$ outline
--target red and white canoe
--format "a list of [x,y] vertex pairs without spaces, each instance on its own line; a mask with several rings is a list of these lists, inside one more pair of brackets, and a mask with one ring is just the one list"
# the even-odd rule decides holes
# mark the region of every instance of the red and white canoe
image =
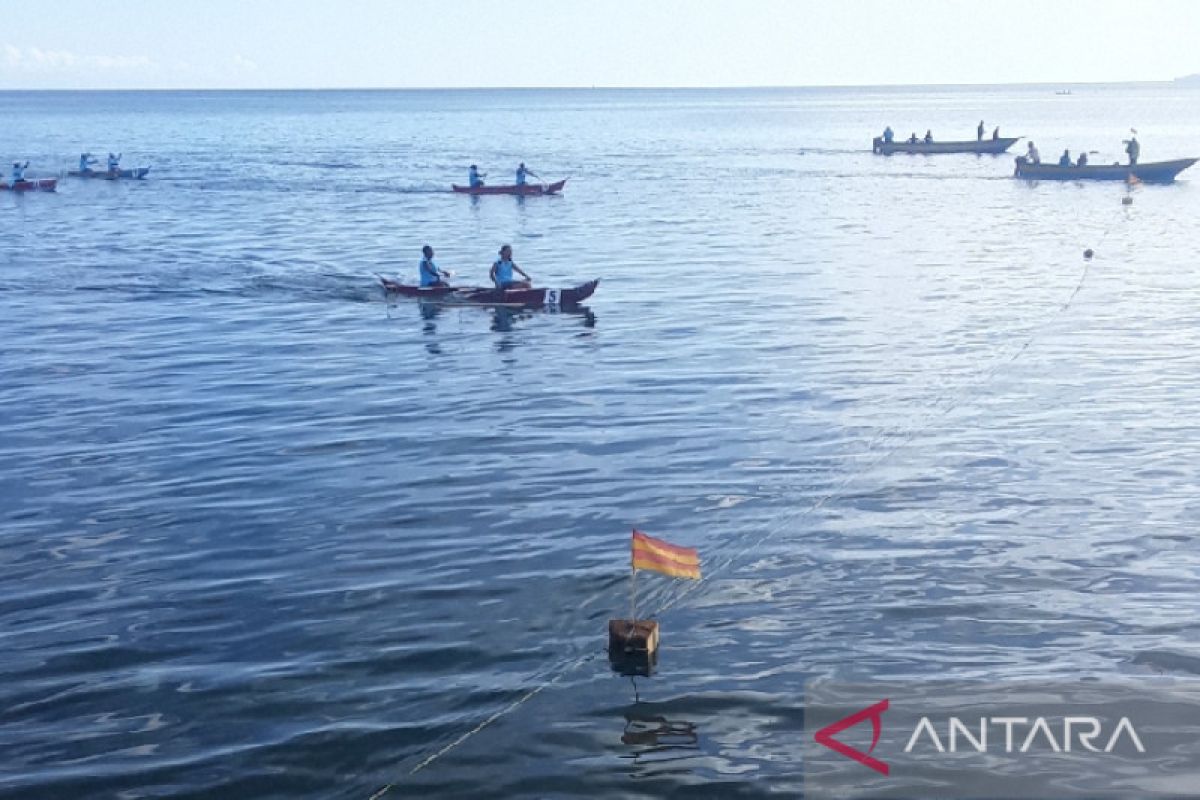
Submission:
[[502,185],[485,185],[476,187],[452,185],[453,192],[475,195],[492,195],[496,194],[519,195],[545,195],[556,194],[562,190],[567,179],[548,184]]
[[36,179],[26,179],[13,184],[7,181],[0,181],[0,190],[21,191],[33,191],[37,190],[48,191],[55,191],[57,183],[57,178],[38,178]]
[[592,280],[574,287],[559,289],[536,288],[503,290],[483,287],[422,287],[398,283],[381,277],[381,284],[387,293],[442,302],[448,304],[488,306],[504,306],[528,308],[557,307],[561,308],[576,306],[591,296],[597,288],[598,280]]

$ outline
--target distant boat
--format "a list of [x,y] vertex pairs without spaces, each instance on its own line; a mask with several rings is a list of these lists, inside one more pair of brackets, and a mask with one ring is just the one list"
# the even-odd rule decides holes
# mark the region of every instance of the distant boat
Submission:
[[1056,164],[1030,164],[1025,157],[1021,156],[1016,159],[1015,177],[1030,180],[1053,180],[1062,181],[1085,180],[1127,180],[1132,176],[1138,180],[1149,183],[1171,183],[1179,173],[1196,163],[1199,159],[1193,158],[1133,165],[1125,164],[1073,166],[1060,166]]
[[547,184],[499,185],[486,185],[475,187],[456,185],[452,185],[452,191],[459,193],[465,193],[475,195],[506,194],[515,195],[544,195],[555,194],[563,189],[566,179]]
[[1011,137],[962,141],[936,141],[927,143],[923,139],[915,142],[897,140],[892,142],[886,142],[880,137],[876,137],[873,142],[873,153],[888,155],[895,153],[933,154],[956,153],[998,154],[1006,151],[1021,138]]
[[1067,89],[1069,90],[1062,90],[1056,91],[1056,95],[1070,95],[1072,94],[1071,90]]
[[151,167],[136,167],[138,168],[110,170],[89,170],[85,171],[75,170],[68,170],[67,175],[71,177],[75,177],[109,179],[125,178],[132,179],[143,179],[148,173]]
[[0,180],[0,190],[23,191],[32,191],[36,190],[47,191],[54,191],[57,184],[57,178],[34,178],[32,179],[26,179],[13,183],[6,181]]

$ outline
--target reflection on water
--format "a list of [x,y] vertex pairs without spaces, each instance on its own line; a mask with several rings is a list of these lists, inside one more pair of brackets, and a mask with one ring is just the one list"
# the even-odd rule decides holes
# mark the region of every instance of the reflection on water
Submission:
[[[495,341],[495,351],[510,354],[520,343],[520,338],[513,335],[519,328],[520,324],[529,321],[539,314],[560,318],[565,325],[572,319],[578,319],[580,326],[587,330],[594,329],[597,324],[597,316],[588,306],[581,306],[567,309],[553,308],[534,309],[479,305],[457,302],[453,299],[408,298],[385,293],[386,316],[402,324],[410,317],[403,313],[397,313],[410,304],[415,304],[422,322],[420,329],[425,340],[424,345],[427,352],[434,355],[444,355],[443,337],[448,333],[439,326],[447,319],[446,312],[457,310],[469,314],[487,315],[489,331],[503,335]],[[452,326],[450,332],[458,334]]]
[[428,353],[435,355],[443,354],[441,344],[438,339],[437,318],[444,312],[444,304],[423,299],[418,299],[420,314],[424,322],[422,333],[429,338],[424,345]]
[[491,331],[496,332],[508,333],[512,331],[514,323],[520,319],[527,319],[529,316],[529,312],[499,306],[493,308],[492,315]]
[[[442,314],[446,304],[425,299],[419,299],[417,301],[421,316],[427,323],[434,323],[438,316]],[[425,326],[422,330],[426,333],[436,333],[436,324],[431,324]]]
[[625,724],[621,737],[621,743],[631,748],[631,752],[623,756],[636,762],[652,762],[675,761],[690,758],[700,751],[697,724],[684,720],[672,719],[652,713],[649,705],[638,704],[624,714]]

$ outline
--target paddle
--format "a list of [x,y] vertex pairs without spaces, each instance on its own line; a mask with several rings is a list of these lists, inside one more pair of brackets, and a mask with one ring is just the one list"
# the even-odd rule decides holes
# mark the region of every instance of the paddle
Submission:
[[[395,281],[377,272],[372,271],[373,276],[374,275],[386,284],[401,285],[399,281]],[[457,272],[450,270],[438,270],[444,276],[448,278],[452,278],[457,276]]]

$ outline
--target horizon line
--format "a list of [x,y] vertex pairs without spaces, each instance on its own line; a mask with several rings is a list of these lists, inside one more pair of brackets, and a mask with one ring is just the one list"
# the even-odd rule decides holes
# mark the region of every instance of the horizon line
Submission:
[[291,92],[447,91],[587,91],[591,90],[650,91],[773,90],[801,89],[883,89],[928,88],[1066,87],[1130,85],[1185,84],[1196,82],[1197,75],[1187,75],[1170,79],[1102,81],[1058,81],[959,83],[889,83],[867,84],[755,84],[699,86],[645,85],[569,85],[449,86],[342,86],[282,87],[216,87],[212,86],[85,88],[48,87],[44,88],[0,88],[0,92]]

